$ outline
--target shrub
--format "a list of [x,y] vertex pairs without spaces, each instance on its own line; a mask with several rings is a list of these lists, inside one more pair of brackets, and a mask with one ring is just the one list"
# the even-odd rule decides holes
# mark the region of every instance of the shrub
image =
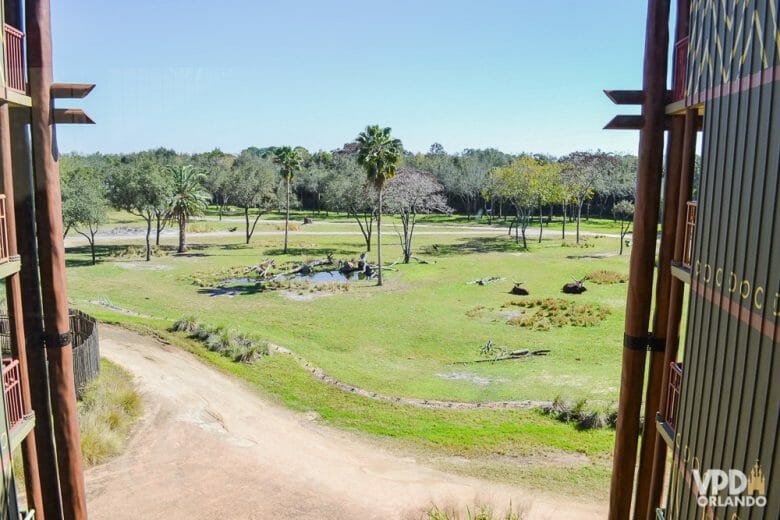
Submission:
[[209,327],[201,324],[193,317],[178,320],[168,329],[173,332],[183,332],[190,337],[203,343],[208,350],[216,352],[237,362],[254,363],[269,352],[267,343],[247,336],[234,333],[224,327]]

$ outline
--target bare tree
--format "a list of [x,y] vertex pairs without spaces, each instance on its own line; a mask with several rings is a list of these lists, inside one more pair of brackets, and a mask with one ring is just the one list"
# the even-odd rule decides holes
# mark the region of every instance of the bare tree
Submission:
[[401,168],[393,179],[389,181],[387,185],[386,201],[388,210],[399,215],[402,223],[402,232],[398,232],[399,239],[403,250],[404,263],[408,263],[412,257],[412,251],[413,235],[418,214],[427,214],[436,212],[448,213],[453,210],[447,204],[443,185],[430,173],[415,169]]

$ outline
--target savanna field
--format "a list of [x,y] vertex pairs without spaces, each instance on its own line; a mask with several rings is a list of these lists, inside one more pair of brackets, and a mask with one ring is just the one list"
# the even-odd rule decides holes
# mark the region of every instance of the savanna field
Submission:
[[[219,221],[214,214],[189,224],[189,253],[175,254],[175,236],[166,234],[150,263],[144,262],[143,235],[132,235],[144,221],[116,211],[97,242],[98,264],[92,267],[88,247],[70,239],[68,251],[69,292],[74,305],[105,321],[150,331],[193,352],[295,410],[313,413],[324,423],[362,433],[446,469],[503,481],[543,486],[550,480],[566,482],[570,494],[606,493],[613,434],[611,426],[618,389],[628,253],[619,256],[618,224],[608,220],[585,221],[579,246],[571,235],[562,240],[559,219],[546,226],[541,244],[530,234],[528,251],[517,245],[499,225],[450,216],[426,216],[418,225],[414,239],[415,260],[403,265],[392,217],[383,228],[385,265],[392,265],[380,290],[372,279],[346,282],[292,281],[258,286],[249,268],[274,258],[278,272],[331,255],[335,261],[357,259],[366,246],[355,222],[338,215],[314,217],[314,224],[292,227],[289,255],[282,255],[277,214],[262,219],[249,245],[244,244],[236,214]],[[170,331],[174,322],[186,319],[227,338],[239,336],[289,349],[295,356],[273,354],[248,362],[237,361],[187,333]],[[400,401],[370,399],[321,382],[303,367],[304,360],[339,382]],[[526,400],[544,402],[528,409],[459,409],[459,403],[488,403]],[[490,362],[491,357],[522,349],[550,351],[544,355]],[[563,295],[561,285],[590,275],[585,294]],[[404,404],[403,398],[456,402],[452,408],[429,408]],[[509,295],[514,280],[522,283],[530,296]],[[493,345],[491,352],[481,352],[488,341]],[[304,215],[295,215],[292,222],[301,223]]]

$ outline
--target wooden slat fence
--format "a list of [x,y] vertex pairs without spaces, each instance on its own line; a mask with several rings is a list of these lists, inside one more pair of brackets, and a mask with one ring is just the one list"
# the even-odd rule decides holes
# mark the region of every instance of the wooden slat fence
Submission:
[[[73,347],[74,381],[77,393],[80,397],[85,386],[99,374],[100,364],[99,338],[97,322],[94,318],[76,309],[71,309],[70,324],[73,335]],[[11,340],[8,316],[0,313],[0,348],[3,358],[11,358]]]

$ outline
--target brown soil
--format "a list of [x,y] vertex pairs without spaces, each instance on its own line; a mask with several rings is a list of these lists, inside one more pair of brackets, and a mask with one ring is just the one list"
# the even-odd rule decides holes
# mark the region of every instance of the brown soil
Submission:
[[473,503],[475,499],[502,507],[509,503],[530,505],[530,518],[603,518],[606,506],[452,475],[428,468],[412,459],[382,448],[377,442],[318,424],[315,414],[294,413],[264,399],[240,382],[209,367],[185,351],[125,330],[104,325],[101,329],[101,349],[104,356],[133,372],[146,408],[125,453],[107,464],[87,470],[88,504],[91,519],[292,519],[385,520],[404,517],[431,504]]

